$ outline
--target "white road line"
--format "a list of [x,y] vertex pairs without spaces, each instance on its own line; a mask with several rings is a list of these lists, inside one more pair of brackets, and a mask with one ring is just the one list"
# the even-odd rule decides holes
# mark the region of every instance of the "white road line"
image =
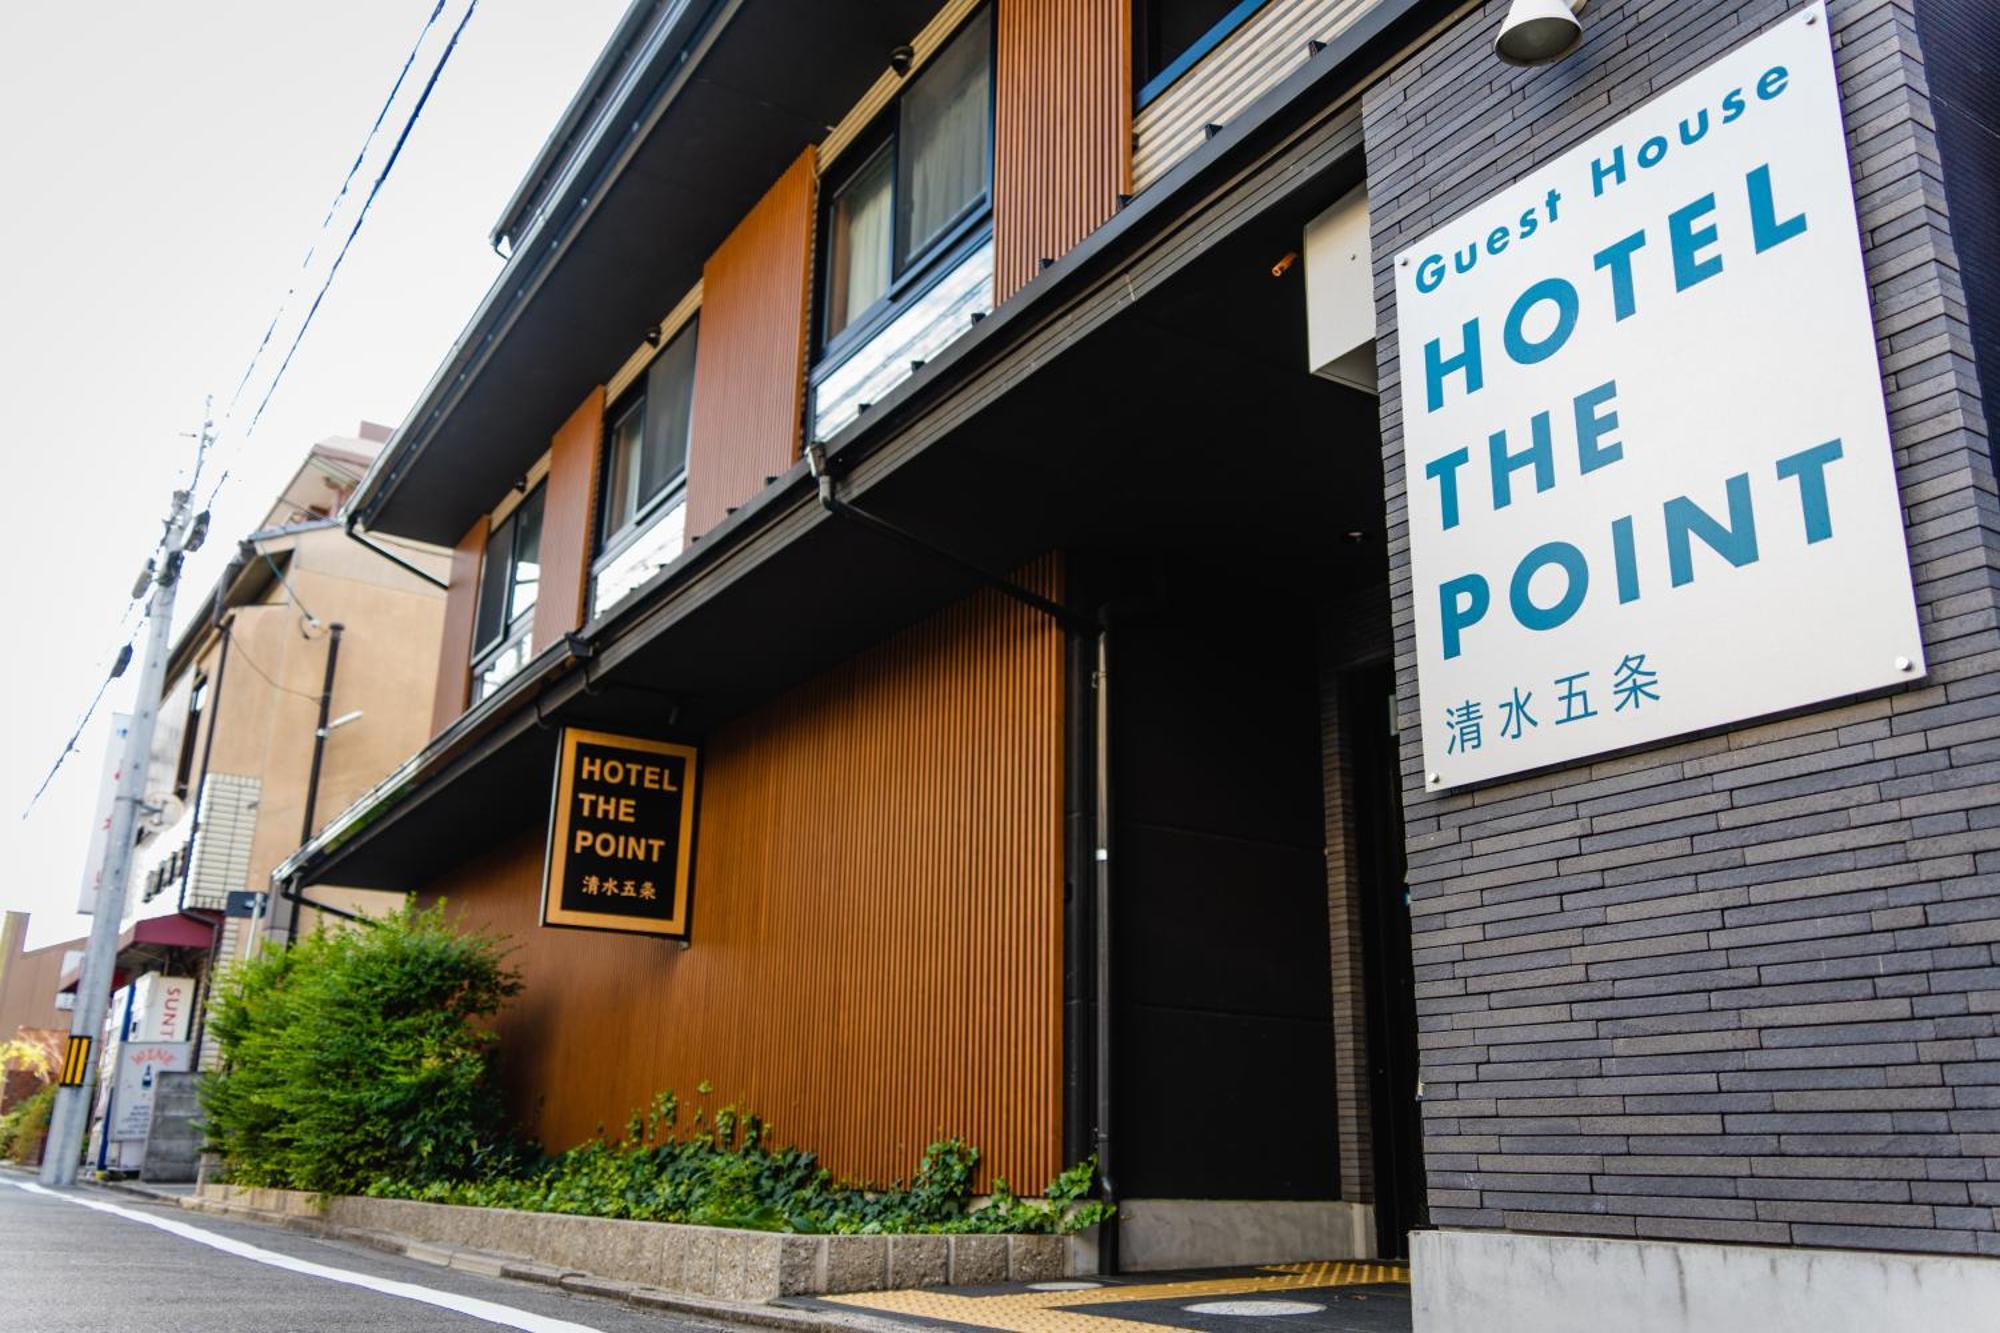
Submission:
[[600,1333],[588,1326],[545,1316],[476,1298],[310,1262],[242,1242],[175,1220],[159,1218],[112,1204],[68,1195],[29,1182],[4,1181],[22,1190],[137,1222],[225,1253],[273,1267],[437,1307],[528,1333]]

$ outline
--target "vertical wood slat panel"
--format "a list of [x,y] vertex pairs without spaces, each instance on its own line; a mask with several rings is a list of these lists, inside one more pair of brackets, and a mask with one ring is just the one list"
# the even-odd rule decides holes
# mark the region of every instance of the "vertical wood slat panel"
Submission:
[[1131,8],[1129,0],[999,0],[995,79],[995,301],[1004,301],[1036,275],[1042,258],[1059,258],[1114,214],[1119,194],[1129,192],[1131,129]]
[[601,387],[593,390],[552,438],[540,548],[540,581],[533,622],[532,650],[538,653],[584,622],[592,551],[599,459],[601,455],[605,394]]
[[482,514],[455,546],[450,565],[431,730],[435,736],[466,710],[470,681],[470,655],[475,626],[478,584],[488,530],[488,518]]
[[[498,1023],[512,1107],[551,1149],[579,1142],[669,1087],[689,1106],[702,1079],[716,1087],[710,1105],[733,1101],[769,1118],[779,1139],[815,1148],[837,1173],[878,1183],[909,1175],[928,1141],[955,1133],[982,1149],[982,1189],[996,1174],[1034,1190],[1060,1168],[1063,848],[1063,635],[1045,617],[989,592],[962,601],[716,732],[704,744],[691,947],[612,935],[536,928],[543,834],[529,834],[427,888],[468,919],[511,935],[528,987]],[[1023,574],[1040,592],[1060,596],[1060,566],[1053,556]]]
[[802,425],[816,179],[814,151],[810,148],[800,155],[709,259],[703,273],[688,474],[687,530],[690,540],[703,534],[764,487],[764,477],[784,472],[797,458]]

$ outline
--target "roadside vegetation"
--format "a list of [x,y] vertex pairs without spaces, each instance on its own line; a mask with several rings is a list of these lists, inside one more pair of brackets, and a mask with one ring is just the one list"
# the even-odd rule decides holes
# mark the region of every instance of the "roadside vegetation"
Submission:
[[22,1100],[0,1117],[0,1159],[26,1164],[39,1162],[50,1121],[57,1090],[50,1082]]
[[709,1116],[698,1107],[683,1127],[675,1095],[662,1092],[643,1115],[634,1113],[618,1143],[595,1140],[551,1158],[523,1161],[514,1171],[478,1182],[380,1180],[367,1193],[382,1197],[560,1213],[810,1233],[1071,1233],[1095,1224],[1108,1215],[1107,1205],[1086,1198],[1094,1184],[1095,1160],[1087,1160],[1055,1177],[1041,1197],[1019,1197],[1000,1179],[987,1197],[975,1201],[972,1190],[979,1152],[958,1139],[934,1141],[924,1153],[910,1182],[875,1188],[839,1181],[806,1149],[776,1145],[766,1123],[729,1105]]
[[230,969],[217,989],[208,1023],[221,1051],[221,1069],[203,1081],[201,1092],[207,1146],[222,1155],[236,1184],[352,1194],[385,1177],[421,1182],[479,1178],[508,1150],[500,1103],[489,1073],[494,1038],[485,1023],[521,985],[498,938],[461,930],[447,920],[441,906],[421,911],[410,907],[352,929],[323,930],[301,939],[289,950],[272,950]]
[[201,1087],[208,1148],[223,1155],[229,1179],[236,1184],[608,1217],[814,1233],[964,1232],[1067,1233],[1096,1224],[1107,1207],[1087,1197],[1094,1185],[1094,1159],[1060,1174],[1039,1197],[1017,1197],[1003,1179],[983,1199],[972,1196],[979,1151],[955,1138],[931,1143],[908,1182],[869,1187],[839,1180],[808,1149],[778,1144],[762,1119],[733,1106],[684,1116],[675,1094],[663,1093],[630,1119],[621,1138],[595,1140],[550,1157],[508,1133],[492,1075],[494,1040],[488,1021],[521,987],[501,939],[455,927],[438,906],[372,920],[359,928],[323,931],[233,968],[218,987],[208,1023],[221,1051],[221,1067]]

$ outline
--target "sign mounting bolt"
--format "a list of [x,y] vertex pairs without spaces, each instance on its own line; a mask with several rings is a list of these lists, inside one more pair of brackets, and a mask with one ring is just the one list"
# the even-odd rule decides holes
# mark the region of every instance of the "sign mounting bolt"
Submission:
[[1894,660],[1895,669],[1899,672],[1907,672],[1911,670],[1913,666],[1912,660],[1906,656],[1897,656]]
[[1440,782],[1441,778],[1439,773],[1433,771],[1428,774],[1428,783],[1434,785]]

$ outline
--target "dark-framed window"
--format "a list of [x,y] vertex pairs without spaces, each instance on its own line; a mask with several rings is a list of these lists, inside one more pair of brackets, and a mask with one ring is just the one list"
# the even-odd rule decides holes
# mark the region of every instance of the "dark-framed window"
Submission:
[[194,677],[190,690],[189,701],[176,768],[174,791],[176,797],[185,799],[188,794],[192,775],[197,738],[207,698],[208,680],[202,673]]
[[991,214],[993,158],[993,13],[990,5],[971,17],[908,81],[871,131],[851,146],[838,172],[823,182],[820,345],[825,352],[852,345],[880,326],[885,315],[936,272],[939,261]]
[[545,488],[538,483],[510,513],[490,530],[482,564],[475,621],[473,664],[476,677],[487,662],[528,632],[539,589],[540,549]]
[[1214,49],[1223,40],[1265,4],[1265,0],[1133,0],[1133,40],[1135,104],[1142,108]]
[[650,363],[642,380],[622,397],[607,417],[597,538],[601,555],[621,546],[655,517],[666,498],[682,489],[686,474],[698,339],[698,316],[677,331]]

